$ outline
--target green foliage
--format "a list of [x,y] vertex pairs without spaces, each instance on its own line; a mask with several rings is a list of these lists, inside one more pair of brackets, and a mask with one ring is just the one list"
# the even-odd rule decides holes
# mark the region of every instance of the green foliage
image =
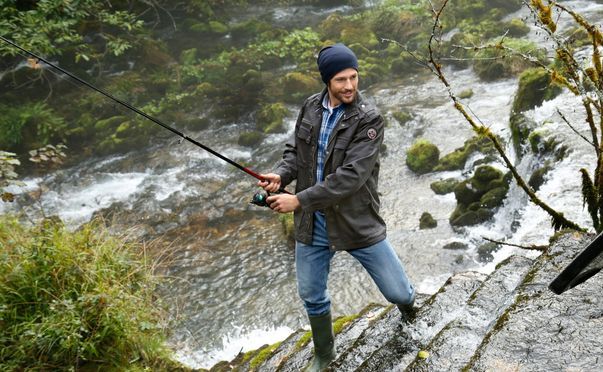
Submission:
[[13,217],[1,216],[0,221],[0,341],[0,364],[3,370],[38,370],[79,368],[86,362],[119,369],[130,368],[137,365],[151,367],[167,361],[168,352],[163,343],[165,336],[161,312],[153,295],[159,279],[153,275],[153,264],[141,246],[110,235],[101,223],[90,223],[73,232],[68,231],[58,219],[48,219],[33,227],[24,227]]
[[287,131],[283,124],[288,111],[285,106],[281,103],[274,103],[265,105],[259,110],[256,116],[256,128],[261,131],[265,133],[274,133]]
[[7,148],[14,148],[20,145],[24,142],[31,148],[48,144],[51,140],[60,138],[65,125],[63,118],[55,114],[54,110],[50,108],[44,103],[30,103],[19,106],[11,107],[0,104],[0,134],[0,147]]
[[[130,34],[141,29],[143,24],[133,13],[113,7],[109,7],[103,2],[92,0],[67,1],[42,0],[34,2],[20,2],[12,0],[0,0],[0,35],[9,35],[13,41],[29,50],[33,50],[45,56],[54,56],[61,55],[66,49],[72,51],[76,62],[83,60],[87,61],[93,58],[99,58],[102,54],[107,53],[119,56],[132,46],[132,41],[117,35]],[[105,41],[103,45],[94,45],[84,39],[86,27],[95,32],[101,29]],[[0,43],[0,56],[17,56],[17,50],[4,43]]]

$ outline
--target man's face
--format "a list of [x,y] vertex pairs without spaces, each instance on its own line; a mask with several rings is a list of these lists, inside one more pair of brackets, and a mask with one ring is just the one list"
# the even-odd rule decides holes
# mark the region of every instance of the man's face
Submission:
[[334,107],[342,103],[348,104],[353,102],[356,97],[358,86],[358,72],[353,68],[348,68],[337,73],[330,81],[328,85],[330,104]]

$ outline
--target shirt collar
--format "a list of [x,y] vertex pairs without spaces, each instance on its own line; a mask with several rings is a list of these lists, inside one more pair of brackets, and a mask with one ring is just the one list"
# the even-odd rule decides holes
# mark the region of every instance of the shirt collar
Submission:
[[343,109],[344,105],[345,104],[341,103],[337,106],[332,108],[330,107],[329,106],[329,95],[327,91],[327,94],[325,94],[322,101],[322,105],[324,109],[325,109],[332,115],[334,111],[336,111],[340,109]]

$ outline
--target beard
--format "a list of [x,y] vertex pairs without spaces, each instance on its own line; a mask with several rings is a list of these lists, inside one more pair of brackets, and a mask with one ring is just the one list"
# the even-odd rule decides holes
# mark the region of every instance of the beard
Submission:
[[353,89],[349,90],[342,90],[335,92],[333,92],[333,95],[336,99],[342,103],[349,104],[353,102],[355,100],[357,93],[356,89]]

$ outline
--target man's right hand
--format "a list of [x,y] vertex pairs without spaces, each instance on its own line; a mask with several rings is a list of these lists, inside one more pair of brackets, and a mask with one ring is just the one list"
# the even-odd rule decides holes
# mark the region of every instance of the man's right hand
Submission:
[[260,174],[260,176],[265,180],[263,181],[259,181],[257,185],[261,187],[265,190],[269,192],[276,192],[280,190],[281,186],[281,176],[277,174],[273,173],[269,173],[267,174]]

